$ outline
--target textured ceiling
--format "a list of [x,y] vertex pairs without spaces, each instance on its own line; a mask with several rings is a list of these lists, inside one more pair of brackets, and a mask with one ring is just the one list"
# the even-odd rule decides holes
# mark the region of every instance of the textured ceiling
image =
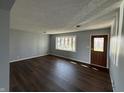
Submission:
[[[95,25],[90,22],[84,25],[83,24],[81,29],[76,29],[75,26],[81,23],[86,21],[102,12],[105,9],[109,7],[119,1],[122,1],[120,0],[16,0],[16,1],[11,11],[11,25],[10,23],[11,28],[26,31],[41,32],[46,32],[50,34],[57,33],[69,32],[79,30],[83,30],[83,27],[88,27],[88,25]],[[103,19],[105,20],[101,20],[95,19],[99,21],[97,21],[95,26],[100,23],[107,26],[110,25],[111,20],[113,16],[114,15],[102,18],[99,17],[99,19]]]

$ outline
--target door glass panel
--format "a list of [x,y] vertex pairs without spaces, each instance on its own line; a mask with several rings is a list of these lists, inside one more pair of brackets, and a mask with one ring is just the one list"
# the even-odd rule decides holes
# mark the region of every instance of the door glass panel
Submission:
[[104,50],[104,38],[94,38],[94,51],[96,51],[103,52]]

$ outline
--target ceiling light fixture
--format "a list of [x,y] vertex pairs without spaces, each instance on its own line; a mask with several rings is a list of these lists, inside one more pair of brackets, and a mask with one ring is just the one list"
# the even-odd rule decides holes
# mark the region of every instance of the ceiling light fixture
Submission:
[[80,25],[75,26],[78,28],[82,26]]
[[46,32],[42,32],[45,34],[46,34]]

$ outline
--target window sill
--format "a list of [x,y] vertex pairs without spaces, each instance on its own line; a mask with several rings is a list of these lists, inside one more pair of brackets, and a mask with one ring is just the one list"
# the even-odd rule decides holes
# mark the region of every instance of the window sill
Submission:
[[75,53],[77,51],[65,50],[60,49],[56,49],[54,50],[61,51],[67,52],[71,52]]

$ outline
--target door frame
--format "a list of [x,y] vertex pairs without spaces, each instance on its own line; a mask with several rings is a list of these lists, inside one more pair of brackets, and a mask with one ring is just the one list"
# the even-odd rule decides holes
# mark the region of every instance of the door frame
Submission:
[[[91,40],[92,36],[103,35],[107,35],[108,40],[107,41],[107,59],[106,68],[109,68],[109,64],[110,66],[109,61],[109,51],[108,51],[110,48],[110,34],[90,34],[90,40],[89,53],[89,61],[91,65]],[[94,65],[94,64],[93,63],[93,65]],[[97,66],[97,65],[96,64],[96,66]]]

